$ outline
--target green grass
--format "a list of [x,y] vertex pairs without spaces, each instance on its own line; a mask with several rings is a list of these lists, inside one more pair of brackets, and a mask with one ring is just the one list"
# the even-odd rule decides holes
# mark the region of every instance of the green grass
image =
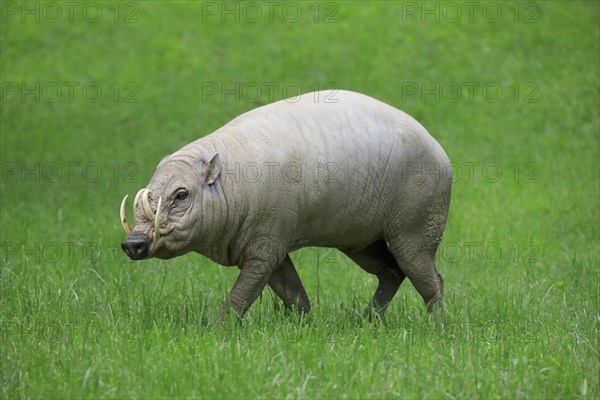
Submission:
[[[63,21],[53,22],[10,14],[22,2],[3,2],[0,45],[2,93],[0,120],[1,192],[0,393],[3,398],[120,397],[301,398],[599,398],[599,385],[599,154],[600,31],[598,2],[517,2],[520,13],[515,23],[513,2],[499,3],[504,13],[496,24],[481,17],[482,2],[469,23],[464,7],[460,23],[406,15],[406,2],[321,3],[316,23],[313,3],[302,3],[303,17],[293,24],[276,11],[273,23],[265,16],[256,23],[203,15],[202,3],[135,2],[137,9],[120,5],[119,23],[113,23],[113,2],[98,2],[104,11],[99,23],[86,22],[78,7],[71,23],[64,7]],[[237,268],[221,268],[195,254],[168,261],[129,262],[117,246],[124,236],[117,217],[120,198],[146,185],[161,158],[247,110],[285,96],[279,88],[270,97],[266,83],[297,84],[304,92],[329,84],[371,95],[415,115],[440,142],[462,175],[454,184],[450,217],[438,257],[445,283],[446,311],[443,330],[428,320],[421,300],[408,281],[404,283],[382,323],[370,323],[359,317],[377,282],[339,253],[306,248],[293,256],[314,307],[310,317],[303,321],[287,314],[267,289],[242,323],[219,324],[218,311],[237,275]],[[504,96],[494,103],[477,90],[472,102],[465,91],[458,102],[403,92],[411,84],[444,87],[451,82],[499,85]],[[265,90],[257,101],[204,93],[208,84],[235,85],[248,89],[253,82]],[[37,81],[50,92],[54,81],[66,91],[58,102],[48,101],[55,92],[42,93],[38,103],[32,95],[11,94],[15,84],[34,88]],[[79,90],[90,81],[104,90],[98,102],[87,101]],[[501,178],[483,174],[486,162],[501,169]],[[78,82],[72,103],[63,83]],[[133,10],[138,23],[121,22]],[[136,87],[135,104],[123,101]],[[40,174],[21,175],[23,168],[36,169]],[[332,11],[337,23],[323,22]],[[534,10],[534,22],[522,22]],[[521,90],[515,101],[515,82]]]

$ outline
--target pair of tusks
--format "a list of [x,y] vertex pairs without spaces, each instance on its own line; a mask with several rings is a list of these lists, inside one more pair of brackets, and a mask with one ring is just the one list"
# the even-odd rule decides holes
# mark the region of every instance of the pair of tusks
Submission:
[[[148,219],[154,220],[154,241],[157,242],[160,238],[159,224],[160,220],[160,214],[162,199],[160,196],[159,198],[155,215],[153,214],[148,200],[148,195],[150,192],[148,189],[144,188],[139,190],[134,199],[133,207],[135,215],[135,208],[141,195],[142,199],[142,204],[144,212]],[[120,211],[120,217],[122,225],[127,235],[130,235],[132,231],[127,222],[125,208],[128,197],[127,194],[123,199],[121,204]]]

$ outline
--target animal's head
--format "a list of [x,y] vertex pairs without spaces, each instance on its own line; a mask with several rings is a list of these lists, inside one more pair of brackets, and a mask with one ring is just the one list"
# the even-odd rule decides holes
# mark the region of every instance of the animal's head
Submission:
[[214,212],[214,203],[217,199],[215,184],[220,173],[221,166],[218,152],[207,161],[202,161],[188,155],[177,153],[164,159],[158,166],[155,173],[148,186],[138,191],[134,199],[133,205],[135,224],[133,231],[128,225],[125,209],[128,196],[125,196],[121,204],[120,213],[121,223],[128,237],[121,245],[124,252],[132,259],[137,260],[153,257],[166,259],[182,255],[194,249],[200,241],[208,239],[202,236],[212,230],[211,222]]

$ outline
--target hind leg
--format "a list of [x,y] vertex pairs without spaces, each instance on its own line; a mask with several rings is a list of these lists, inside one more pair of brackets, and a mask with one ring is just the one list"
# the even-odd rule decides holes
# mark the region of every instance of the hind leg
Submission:
[[355,252],[346,252],[344,253],[363,269],[368,272],[378,277],[378,285],[370,304],[366,311],[370,317],[373,311],[382,313],[394,296],[405,277],[405,275],[399,267],[397,261],[389,250],[385,241],[381,240],[370,245],[361,251]]
[[423,239],[423,235],[414,235],[405,237],[392,239],[388,242],[390,250],[405,274],[422,297],[430,314],[437,307],[443,308],[443,280],[436,267],[435,258],[435,252],[437,247],[437,243],[432,243],[426,239]]

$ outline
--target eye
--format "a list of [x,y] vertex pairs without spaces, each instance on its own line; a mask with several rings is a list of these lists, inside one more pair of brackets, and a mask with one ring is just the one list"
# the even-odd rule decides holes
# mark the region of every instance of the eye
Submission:
[[184,189],[180,189],[177,193],[176,195],[176,199],[179,200],[185,200],[188,196],[188,191]]

